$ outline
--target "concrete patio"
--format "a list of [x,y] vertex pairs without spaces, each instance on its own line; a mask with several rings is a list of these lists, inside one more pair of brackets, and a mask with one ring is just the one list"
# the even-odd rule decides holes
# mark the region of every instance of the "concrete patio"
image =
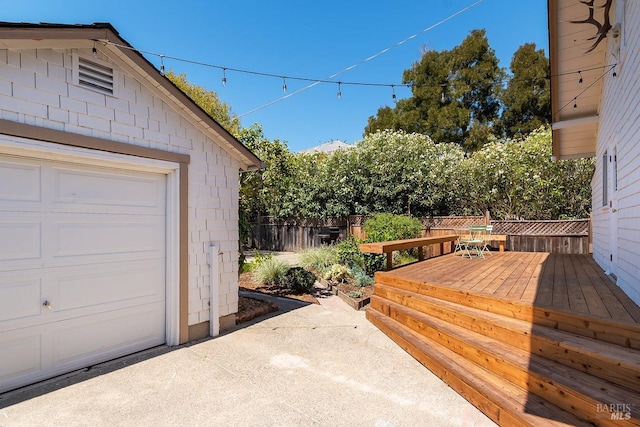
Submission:
[[281,426],[493,426],[490,420],[367,321],[364,312],[354,311],[337,297],[322,299],[322,305],[305,305],[281,299],[277,301],[283,310],[214,339],[172,349],[161,347],[11,392],[0,395],[0,426],[64,425],[121,426],[166,425]]

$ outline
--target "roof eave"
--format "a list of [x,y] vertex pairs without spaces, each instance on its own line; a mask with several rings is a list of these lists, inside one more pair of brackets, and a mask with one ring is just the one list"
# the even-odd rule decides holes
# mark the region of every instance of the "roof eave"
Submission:
[[241,170],[256,170],[262,168],[262,163],[260,159],[203,110],[170,80],[164,76],[140,53],[121,37],[112,25],[107,23],[99,23],[78,25],[56,24],[43,23],[39,24],[0,22],[0,40],[27,40],[36,42],[46,40],[70,40],[79,39],[95,41],[109,41],[108,47],[122,59],[138,68],[152,85],[166,94],[183,107],[189,116],[218,137],[227,151],[240,162]]

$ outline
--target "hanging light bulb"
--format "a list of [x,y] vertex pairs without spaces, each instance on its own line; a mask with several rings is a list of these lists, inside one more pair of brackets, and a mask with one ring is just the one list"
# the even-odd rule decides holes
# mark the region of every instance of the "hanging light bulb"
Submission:
[[97,52],[96,43],[94,40],[94,44],[92,50],[93,57],[96,58],[97,56]]
[[391,85],[392,89],[392,98],[393,102],[396,102],[396,96],[395,92],[394,85]]
[[340,99],[341,99],[342,94],[341,93],[341,82],[338,82],[338,87],[337,98]]
[[443,105],[446,101],[446,99],[444,91],[441,94],[441,98],[440,100],[442,104],[443,102]]
[[282,88],[284,93],[285,92],[286,94],[287,90],[287,87],[285,78],[283,76],[283,83]]
[[226,68],[223,68],[222,87],[226,87],[227,80],[226,77]]
[[583,78],[581,72],[582,71],[578,71],[578,72],[580,76],[578,83],[581,85],[583,82]]
[[577,102],[574,101],[573,109],[576,110],[577,110]]
[[164,61],[163,62],[164,55],[160,55],[161,65],[160,72],[163,76],[165,74],[165,70]]

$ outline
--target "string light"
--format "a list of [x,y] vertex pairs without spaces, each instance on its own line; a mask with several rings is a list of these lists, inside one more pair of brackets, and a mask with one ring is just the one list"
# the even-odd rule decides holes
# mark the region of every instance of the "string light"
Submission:
[[282,88],[284,93],[288,92],[287,91],[287,88],[286,81],[285,77],[283,77],[283,83]]
[[163,55],[160,56],[161,64],[160,72],[163,76],[165,74],[164,57]]
[[391,86],[392,90],[392,98],[393,102],[396,102],[397,101],[394,87],[396,86],[393,85]]
[[338,86],[337,97],[339,99],[341,99],[342,96],[341,91],[341,82],[338,82]]
[[[598,68],[608,68],[601,75],[585,88],[577,95],[571,100],[557,110],[552,116],[553,117],[560,113],[564,108],[573,103],[574,110],[577,110],[577,99],[585,93],[598,82],[603,79],[605,75],[615,69],[617,64],[613,64],[611,65],[607,65],[603,67],[595,67]],[[561,75],[570,74],[572,73],[564,73]],[[615,74],[615,71],[612,73]]]
[[578,83],[580,86],[583,82],[583,78],[581,72],[582,71],[578,71],[578,73],[580,77]]
[[222,82],[222,86],[225,87],[226,87],[227,80],[226,77],[226,68],[222,68],[223,73]]
[[93,57],[95,58],[97,57],[97,53],[96,42],[94,39],[94,42],[92,50]]

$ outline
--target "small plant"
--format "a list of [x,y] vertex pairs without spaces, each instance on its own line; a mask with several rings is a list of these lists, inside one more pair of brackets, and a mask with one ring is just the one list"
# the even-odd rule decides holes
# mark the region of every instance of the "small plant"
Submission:
[[356,298],[361,298],[363,295],[364,294],[360,291],[350,291],[347,295],[351,298],[358,299]]
[[300,253],[299,260],[300,265],[305,268],[313,268],[320,271],[332,265],[336,262],[336,251],[333,246],[324,246],[305,250]]
[[338,282],[344,282],[350,276],[350,272],[348,267],[340,264],[334,264],[325,272],[324,277],[326,280]]
[[276,285],[279,286],[282,282],[285,275],[289,269],[288,265],[282,261],[270,257],[261,261],[261,262],[257,264],[253,272],[255,281],[270,286]]
[[359,287],[363,287],[370,286],[374,284],[374,279],[363,271],[364,270],[356,270],[352,272],[352,273],[354,280],[354,286]]
[[308,271],[301,267],[293,267],[288,270],[282,279],[281,286],[291,290],[294,292],[299,293],[309,292],[313,287],[316,280],[316,276],[312,272]]

